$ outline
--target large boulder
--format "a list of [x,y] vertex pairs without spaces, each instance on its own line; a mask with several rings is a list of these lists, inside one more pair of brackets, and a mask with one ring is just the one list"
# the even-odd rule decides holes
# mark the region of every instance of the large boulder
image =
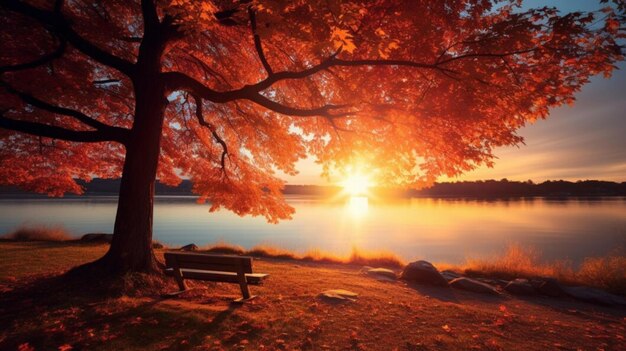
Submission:
[[503,289],[512,294],[519,295],[531,295],[536,294],[536,290],[527,279],[521,279],[519,278],[509,282]]
[[602,290],[597,289],[589,287],[581,286],[576,287],[565,287],[564,290],[566,294],[576,299],[587,302],[609,306],[613,305],[617,305],[626,306],[626,299],[620,296],[608,293]]
[[113,238],[113,234],[99,233],[90,233],[83,235],[80,240],[80,241],[84,242],[95,243],[111,243]]
[[472,279],[464,277],[460,277],[453,280],[449,282],[450,287],[458,289],[487,294],[496,295],[500,295],[500,293],[492,286],[488,284]]
[[409,282],[413,282],[421,284],[433,285],[440,286],[447,286],[448,282],[447,281],[432,264],[426,261],[421,260],[411,263],[406,266],[403,271],[400,278]]

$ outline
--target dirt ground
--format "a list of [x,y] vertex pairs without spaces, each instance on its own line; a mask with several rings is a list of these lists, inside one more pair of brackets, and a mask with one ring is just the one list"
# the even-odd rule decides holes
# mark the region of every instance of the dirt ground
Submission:
[[[594,305],[571,300],[544,297],[522,298],[505,295],[497,297],[443,288],[408,285],[402,281],[391,282],[379,281],[360,272],[361,266],[312,263],[284,260],[257,259],[254,263],[254,272],[269,273],[270,277],[260,286],[251,286],[251,292],[259,297],[241,305],[230,303],[241,295],[237,285],[222,283],[192,283],[193,289],[172,299],[146,289],[143,293],[111,294],[95,293],[91,282],[68,282],[61,273],[74,266],[95,259],[105,252],[106,246],[69,243],[15,242],[0,242],[0,350],[7,350],[365,350],[626,350],[626,310]],[[345,289],[359,294],[357,300],[340,303],[323,300],[317,295],[328,289]],[[155,278],[151,285],[160,284],[163,292],[177,290],[171,278]],[[128,276],[129,284],[140,290],[144,280]]]

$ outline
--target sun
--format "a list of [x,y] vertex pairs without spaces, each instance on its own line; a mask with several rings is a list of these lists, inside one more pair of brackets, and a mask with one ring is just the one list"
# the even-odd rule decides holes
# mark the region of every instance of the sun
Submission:
[[371,187],[371,182],[369,178],[365,175],[361,174],[352,174],[345,179],[341,184],[343,187],[343,191],[350,196],[367,195],[370,185]]

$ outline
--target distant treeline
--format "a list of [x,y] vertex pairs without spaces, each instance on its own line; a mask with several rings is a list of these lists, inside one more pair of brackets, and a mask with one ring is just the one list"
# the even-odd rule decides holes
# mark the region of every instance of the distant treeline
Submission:
[[551,197],[572,196],[576,197],[593,196],[626,196],[626,182],[619,183],[615,182],[593,180],[589,180],[573,182],[560,180],[554,181],[547,181],[540,183],[512,181],[503,178],[502,180],[468,181],[449,183],[437,183],[430,188],[419,190],[411,190],[404,192],[408,196],[447,197],[531,197],[535,196],[544,197]]
[[[597,196],[626,196],[626,182],[619,183],[615,182],[591,180],[573,182],[560,180],[556,181],[547,181],[539,183],[503,180],[468,181],[456,182],[436,183],[430,188],[419,190],[413,190],[378,188],[371,190],[375,195],[386,197],[468,197],[479,198],[502,197],[563,197],[572,196],[576,197]],[[120,184],[120,179],[93,179],[90,183],[80,182],[85,189],[85,195],[117,195]],[[294,185],[287,185],[284,190],[285,194],[328,196],[333,196],[341,193],[341,188],[334,186]],[[155,189],[157,195],[192,195],[192,183],[188,180],[184,180],[178,187],[171,187],[157,182]],[[9,195],[27,195],[31,194],[12,187],[0,187],[0,194]]]

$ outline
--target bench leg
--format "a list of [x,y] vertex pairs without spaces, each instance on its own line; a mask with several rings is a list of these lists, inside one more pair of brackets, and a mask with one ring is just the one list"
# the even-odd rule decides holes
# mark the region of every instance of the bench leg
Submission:
[[177,276],[175,277],[179,287],[180,291],[184,291],[187,290],[187,287],[185,283],[183,278]]
[[250,299],[251,296],[249,291],[247,283],[239,283],[243,298],[244,300]]

